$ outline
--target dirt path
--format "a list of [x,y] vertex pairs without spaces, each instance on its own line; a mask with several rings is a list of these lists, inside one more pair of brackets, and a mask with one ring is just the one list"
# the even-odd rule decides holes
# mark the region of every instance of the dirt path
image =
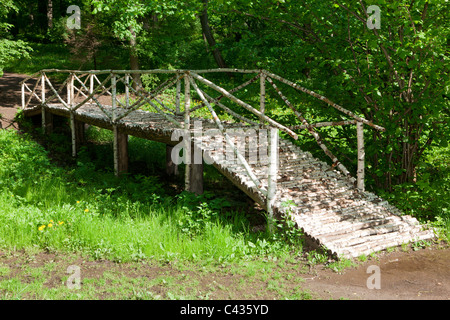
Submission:
[[[441,249],[425,249],[414,251],[404,252],[400,250],[390,253],[379,254],[377,260],[372,259],[354,268],[346,268],[341,275],[320,266],[313,267],[310,274],[304,275],[305,281],[302,286],[324,299],[338,299],[342,298],[353,299],[450,299],[450,248]],[[3,128],[19,128],[13,120],[18,108],[20,108],[21,90],[19,82],[28,76],[11,73],[5,73],[0,80],[0,113],[4,117],[0,120]],[[379,267],[380,283],[380,289],[368,289],[367,284],[368,278],[375,274],[367,272],[370,265]]]
[[9,128],[18,129],[17,124],[13,122],[15,116],[17,111],[20,107],[21,101],[21,87],[19,83],[24,79],[28,77],[27,75],[11,73],[4,73],[3,77],[0,78],[0,114],[3,116],[0,120],[1,125],[3,129]]
[[[317,275],[306,281],[303,287],[309,289],[325,299],[337,299],[344,298],[348,299],[379,300],[411,300],[415,299],[426,300],[450,300],[450,249],[423,249],[416,251],[410,250],[406,252],[399,251],[391,253],[380,253],[377,259],[372,259],[356,267],[344,269],[342,274],[335,273],[329,269],[324,269],[317,271]],[[369,266],[375,266],[379,268],[379,289],[375,288],[369,289],[367,284],[371,285],[377,283],[373,280],[377,271],[372,270]]]

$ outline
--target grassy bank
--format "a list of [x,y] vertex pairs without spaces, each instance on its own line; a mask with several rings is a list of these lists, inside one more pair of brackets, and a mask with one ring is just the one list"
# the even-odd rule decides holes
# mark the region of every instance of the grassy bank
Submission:
[[280,259],[290,259],[301,253],[302,247],[298,237],[290,237],[282,232],[272,235],[265,232],[250,232],[251,224],[245,213],[231,207],[229,201],[211,193],[198,198],[186,192],[174,196],[168,194],[157,177],[139,175],[116,179],[110,170],[98,170],[94,162],[90,162],[87,156],[81,156],[74,167],[59,167],[51,163],[46,150],[26,135],[20,136],[11,131],[0,131],[0,202],[0,247],[22,249],[36,246],[49,251],[83,252],[97,259],[103,258],[115,261],[130,261],[150,258],[167,261],[180,260],[221,262],[265,256],[274,256]]

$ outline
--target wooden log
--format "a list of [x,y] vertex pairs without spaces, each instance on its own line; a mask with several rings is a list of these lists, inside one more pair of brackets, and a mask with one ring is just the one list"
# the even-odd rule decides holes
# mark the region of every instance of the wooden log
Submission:
[[125,76],[125,97],[126,109],[129,109],[130,107],[129,87],[129,82],[130,76],[131,75],[127,74]]
[[357,152],[358,156],[357,167],[357,188],[362,191],[366,190],[365,189],[364,181],[365,177],[365,159],[364,140],[363,123],[358,121],[357,124]]
[[26,105],[25,98],[25,83],[24,81],[21,85],[21,95],[22,105],[22,109],[25,109]]
[[28,106],[31,101],[33,97],[33,96],[37,98],[38,101],[42,102],[40,97],[36,94],[36,90],[41,80],[40,78],[36,83],[32,91],[25,83],[25,86],[31,93],[29,98],[27,102],[26,101],[26,106]]
[[[228,91],[231,94],[238,91],[243,88],[251,84],[260,78],[260,76],[259,74],[245,82],[238,86]],[[192,112],[193,112],[206,106],[202,103],[197,106],[192,108],[191,111]],[[224,98],[224,95],[222,94],[215,98],[215,100],[219,101]]]
[[308,94],[312,96],[325,102],[341,112],[353,118],[358,121],[362,122],[380,131],[386,131],[383,127],[376,125],[369,121],[356,115],[350,111],[344,108],[333,102],[327,98],[312,91],[302,87],[292,82],[272,73],[270,73],[264,70],[263,72],[269,77],[275,79],[292,87],[298,90]]
[[203,83],[224,95],[226,97],[243,107],[254,114],[268,122],[271,126],[275,127],[289,134],[293,138],[297,140],[298,136],[296,133],[284,126],[264,115],[258,110],[257,110],[248,104],[239,99],[224,89],[208,80],[194,73],[191,73],[192,77],[193,77]]
[[[49,79],[45,74],[45,79],[51,90],[54,94],[49,98],[46,100],[50,101],[55,97],[57,97],[64,107],[70,110],[70,108],[68,104],[61,98],[60,93],[67,84],[68,83],[70,79],[68,77],[63,83],[58,91],[54,88]],[[68,90],[68,94],[69,96],[69,92]]]
[[220,121],[220,120],[215,112],[205,97],[203,93],[198,87],[192,78],[188,76],[184,78],[190,78],[191,83],[197,92],[200,98],[208,108],[211,113],[216,124],[218,128],[221,133],[225,138],[226,143],[231,147],[238,160],[244,167],[248,175],[259,191],[265,195],[267,195],[267,191],[262,188],[262,184],[261,182],[252,171],[252,170],[248,163],[235,146],[233,142],[229,136],[225,131],[223,126]]
[[203,186],[203,171],[204,167],[202,159],[198,160],[195,156],[197,154],[202,154],[202,151],[192,143],[191,153],[191,159],[190,164],[186,164],[186,168],[189,168],[188,172],[189,176],[189,182],[188,186],[186,190],[194,193],[198,195],[203,194],[204,191]]
[[269,158],[268,182],[267,203],[267,211],[269,218],[269,233],[274,231],[273,221],[274,215],[274,206],[276,199],[277,182],[278,166],[278,130],[273,128],[269,129],[269,142],[268,146]]
[[69,77],[69,80],[67,86],[67,105],[68,105],[70,109],[72,109],[74,101],[74,74],[71,73]]
[[[129,87],[135,94],[144,100],[152,106],[156,111],[162,115],[169,121],[176,125],[178,128],[182,127],[182,124],[180,123],[175,119],[171,116],[164,112],[158,107],[149,99],[143,95],[140,91],[138,91],[131,87]],[[135,109],[131,109],[129,110],[118,118],[119,121],[121,119],[133,111],[135,111]]]
[[[264,73],[261,73],[260,76],[260,112],[263,116],[265,113],[265,106],[266,88],[265,84],[266,78],[266,77]],[[262,117],[260,117],[260,124],[263,125],[264,125],[264,118]]]
[[176,112],[177,114],[180,113],[180,105],[181,87],[181,79],[177,73],[176,91]]
[[[110,88],[106,88],[103,84],[102,86],[102,83],[106,83],[106,81],[100,82],[100,81],[96,75],[97,74],[93,74],[93,76],[95,80],[104,91],[101,91],[103,92],[101,93],[106,92],[110,95],[112,95],[112,93],[107,90]],[[112,74],[109,72],[104,72],[109,74],[107,78],[108,79],[110,78]]]
[[[313,123],[308,125],[314,128],[324,127],[333,126],[339,126],[355,124],[358,122],[355,120],[349,120],[349,121],[323,122]],[[309,127],[306,125],[298,125],[294,126],[290,126],[289,128],[292,130],[299,130],[306,129]]]
[[113,128],[114,140],[113,144],[114,154],[114,170],[117,177],[123,174],[128,172],[129,163],[128,150],[128,135],[120,131],[117,125],[114,125]]
[[[111,120],[112,120],[112,115],[108,114],[101,104],[95,97],[95,93],[94,91],[87,97],[82,102],[78,103],[75,107],[72,108],[73,112],[82,106],[87,102],[91,100],[95,100],[94,101],[102,112]],[[111,78],[111,74],[107,75],[109,76],[96,88],[102,88],[102,92],[98,95],[102,95],[106,90],[107,92],[107,88],[105,88],[103,84],[106,84],[109,80]],[[57,97],[62,101],[59,96]],[[87,91],[86,87],[85,88]]]
[[[214,103],[226,112],[232,116],[242,121],[253,125],[257,125],[257,123],[245,117],[240,115],[224,105],[217,100],[219,99],[215,99],[210,96],[204,92],[203,92],[205,96],[209,101]],[[205,104],[203,103],[202,103],[203,105]]]
[[[190,76],[187,72],[184,77],[185,93],[184,92],[185,97],[184,106],[184,121],[183,128],[185,132],[185,137],[190,137],[190,103],[191,105],[190,97],[191,99],[190,90]],[[190,191],[191,189],[191,170],[194,168],[190,165],[192,153],[190,139],[183,138],[184,148],[184,154],[185,152],[184,159],[189,163],[186,163],[185,176],[185,190]]]
[[173,147],[174,146],[166,145],[166,173],[170,176],[178,175],[178,165],[174,162],[177,162],[175,158],[174,160],[172,157],[172,153]]
[[73,112],[71,112],[70,115],[70,123],[71,133],[72,151],[72,157],[76,157],[78,148],[76,134],[77,133],[76,126],[75,117]]
[[[75,117],[75,116],[74,112],[71,112],[70,115],[71,141],[72,139],[72,157],[76,157],[78,152],[80,148],[85,142],[86,138],[85,137],[85,123],[78,121]],[[46,116],[47,117],[51,116],[51,120],[53,123],[53,115],[49,112],[45,112]],[[46,128],[46,130],[52,130],[52,126],[51,128]],[[50,120],[50,119],[46,120],[49,124]]]
[[241,69],[231,68],[216,68],[214,69],[190,70],[179,69],[177,70],[157,69],[145,70],[110,70],[112,69],[104,70],[98,70],[82,71],[78,70],[56,69],[44,69],[41,71],[47,72],[70,73],[84,73],[95,74],[97,75],[111,73],[111,72],[115,73],[146,74],[155,74],[153,73],[169,74],[182,73],[190,71],[197,73],[215,73],[213,72],[223,73],[223,72],[227,73],[231,72],[236,73],[258,73],[262,70]]
[[42,105],[41,110],[42,121],[42,125],[43,133],[46,134],[51,134],[53,131],[54,126],[53,123],[53,114],[44,106],[46,105]]
[[[73,74],[74,79],[78,81],[82,86],[82,88],[86,88],[86,85],[89,80],[89,76],[86,75],[88,74],[83,74],[79,77],[75,74]],[[73,100],[76,101],[80,94],[84,96],[86,98],[87,96],[82,90],[75,85],[73,86],[74,90],[77,90],[77,94],[74,96]],[[83,83],[80,78],[85,77],[83,76],[87,76]]]
[[315,130],[307,121],[300,112],[299,113],[296,109],[283,94],[269,76],[266,80],[270,83],[281,98],[292,110],[297,117],[301,120],[302,124],[306,127],[309,132],[314,138],[319,146],[324,152],[333,162],[333,167],[336,167],[341,170],[344,174],[350,178],[352,178],[349,171],[347,169],[327,147],[323,142],[322,138],[320,136]]
[[91,74],[89,76],[90,81],[89,92],[89,96],[91,96],[91,99],[89,101],[91,104],[93,101],[92,97],[94,90],[94,76],[95,75]]

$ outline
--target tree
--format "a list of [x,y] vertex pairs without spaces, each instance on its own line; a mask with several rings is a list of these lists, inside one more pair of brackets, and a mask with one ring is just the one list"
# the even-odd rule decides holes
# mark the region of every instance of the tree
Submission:
[[0,3],[0,75],[2,75],[4,66],[10,61],[22,57],[29,57],[29,52],[33,50],[22,40],[15,40],[11,39],[8,32],[12,25],[6,22],[7,14],[11,11],[17,11],[17,8],[14,4],[12,0],[5,0]]
[[446,1],[429,0],[403,1],[377,1],[381,11],[381,29],[368,29],[367,22],[370,15],[366,1],[327,1],[309,0],[300,2],[291,0],[279,1],[254,1],[250,2],[235,0],[220,4],[227,7],[226,14],[239,14],[242,20],[250,20],[259,27],[248,30],[241,44],[252,47],[253,61],[265,61],[265,67],[279,71],[291,78],[301,80],[304,85],[320,92],[331,99],[387,129],[385,133],[372,131],[368,137],[366,152],[369,162],[369,172],[377,186],[390,190],[393,185],[415,181],[415,169],[424,153],[432,144],[444,145],[448,142],[450,112],[449,105],[444,96],[450,85],[450,64],[449,60],[450,26],[447,16],[450,4]]
[[65,41],[69,46],[74,59],[77,59],[81,61],[82,65],[92,60],[94,69],[97,69],[97,55],[103,41],[101,32],[100,32],[99,27],[95,22],[95,20],[88,20],[84,15],[84,20],[80,30],[76,29],[67,30],[68,34]]
[[[106,0],[108,1],[91,0],[90,3],[93,7],[92,13],[95,15],[101,15],[103,19],[108,20],[113,35],[128,44],[127,45],[129,52],[130,70],[139,70],[139,61],[137,44],[137,39],[143,28],[143,23],[142,19],[152,8],[154,3],[151,1],[147,2],[136,0]],[[139,74],[133,74],[133,87],[136,88],[141,85],[141,80]]]
[[201,13],[200,14],[200,20],[202,28],[203,35],[212,51],[213,56],[219,68],[227,68],[227,66],[219,50],[216,46],[216,42],[213,34],[209,24],[208,15],[208,0],[202,0],[203,5],[203,9]]

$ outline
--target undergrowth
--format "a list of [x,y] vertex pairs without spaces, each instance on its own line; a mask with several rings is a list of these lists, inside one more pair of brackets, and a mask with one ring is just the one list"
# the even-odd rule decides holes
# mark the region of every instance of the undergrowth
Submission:
[[26,134],[21,136],[11,131],[0,131],[0,247],[21,249],[36,246],[48,251],[59,251],[82,252],[96,259],[108,259],[116,261],[131,261],[151,258],[163,261],[185,260],[209,262],[222,262],[266,256],[288,259],[300,255],[302,251],[302,244],[298,239],[298,234],[289,234],[282,229],[272,234],[266,231],[252,232],[248,216],[231,205],[227,199],[208,192],[201,196],[183,192],[174,197],[167,193],[158,177],[139,175],[116,178],[110,170],[100,170],[82,154],[74,166],[57,166],[49,160],[48,152]]

